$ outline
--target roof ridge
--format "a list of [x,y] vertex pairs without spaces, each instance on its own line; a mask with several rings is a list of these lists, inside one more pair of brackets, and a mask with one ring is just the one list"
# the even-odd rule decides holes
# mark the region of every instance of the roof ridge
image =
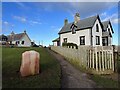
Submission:
[[[18,34],[14,34],[14,35],[25,34],[23,33],[16,33]],[[11,36],[9,35],[11,34],[7,35],[7,36]]]
[[[91,18],[99,16],[97,15],[93,15],[95,16],[86,17],[88,18],[80,19],[78,22]],[[74,21],[69,23],[66,25],[74,23]]]

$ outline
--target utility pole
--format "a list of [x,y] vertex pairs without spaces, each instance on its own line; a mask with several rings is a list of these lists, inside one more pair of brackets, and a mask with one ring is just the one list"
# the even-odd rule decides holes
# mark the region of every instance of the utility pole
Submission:
[[39,42],[39,47],[40,45],[40,40]]
[[42,41],[42,47],[43,45],[43,39]]

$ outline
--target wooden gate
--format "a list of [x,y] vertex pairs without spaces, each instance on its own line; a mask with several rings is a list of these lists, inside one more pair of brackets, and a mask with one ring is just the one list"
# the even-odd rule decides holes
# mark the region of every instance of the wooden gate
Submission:
[[114,62],[113,47],[111,46],[98,46],[96,47],[92,47],[88,50],[87,67],[90,72],[96,74],[110,74],[114,72]]

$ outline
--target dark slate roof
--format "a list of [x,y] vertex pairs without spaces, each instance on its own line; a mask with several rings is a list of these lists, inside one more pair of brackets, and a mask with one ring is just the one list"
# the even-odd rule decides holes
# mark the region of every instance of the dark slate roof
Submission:
[[112,33],[114,33],[112,26],[110,21],[104,21],[103,23],[102,21],[103,29],[103,30],[107,30],[108,25],[109,23],[112,30]]
[[[93,27],[93,26],[95,22],[98,17],[98,15],[90,17],[89,17],[79,21],[78,22],[76,25],[77,25],[77,29],[83,29]],[[70,23],[66,24],[68,25],[63,26],[59,33],[59,34],[67,32],[70,32],[71,31],[70,27],[74,22]]]
[[109,21],[105,21],[103,22],[102,23],[104,31],[105,30],[106,30],[109,23]]
[[19,40],[26,34],[24,33],[21,33],[17,34],[10,35],[6,36],[8,37],[8,41]]
[[0,34],[0,40],[1,42],[3,38],[6,39],[7,39],[7,36],[6,36],[2,34],[1,36]]
[[53,42],[60,41],[60,38],[58,38],[52,41]]

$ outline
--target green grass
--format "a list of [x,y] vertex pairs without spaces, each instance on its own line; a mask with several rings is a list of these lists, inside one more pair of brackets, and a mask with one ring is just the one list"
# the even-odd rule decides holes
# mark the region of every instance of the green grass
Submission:
[[[42,48],[3,48],[2,51],[2,76],[3,74],[2,79],[2,87],[5,88],[60,88],[60,79],[61,75],[60,66],[56,59],[55,58],[51,56],[52,55],[48,53],[46,49]],[[19,71],[21,63],[22,56],[21,58],[21,56],[24,51],[26,51],[27,50],[35,50],[40,53],[40,64],[41,72],[39,75],[24,77],[22,77],[21,78],[20,73],[16,72]]]
[[[71,66],[72,65],[77,69],[85,73],[88,73],[91,79],[95,82],[96,82],[97,86],[99,87],[99,86],[103,88],[118,88],[118,81],[113,80],[109,78],[103,77],[102,76],[102,75],[89,74],[89,70],[88,70],[84,67],[79,65],[79,61],[78,63],[77,60],[73,60],[66,58],[66,59],[70,64],[71,62]],[[119,62],[119,64],[120,64],[120,63]]]
[[91,79],[92,79],[96,82],[97,86],[102,86],[104,88],[118,88],[118,81],[113,80],[109,78],[102,77],[99,75],[91,75]]

